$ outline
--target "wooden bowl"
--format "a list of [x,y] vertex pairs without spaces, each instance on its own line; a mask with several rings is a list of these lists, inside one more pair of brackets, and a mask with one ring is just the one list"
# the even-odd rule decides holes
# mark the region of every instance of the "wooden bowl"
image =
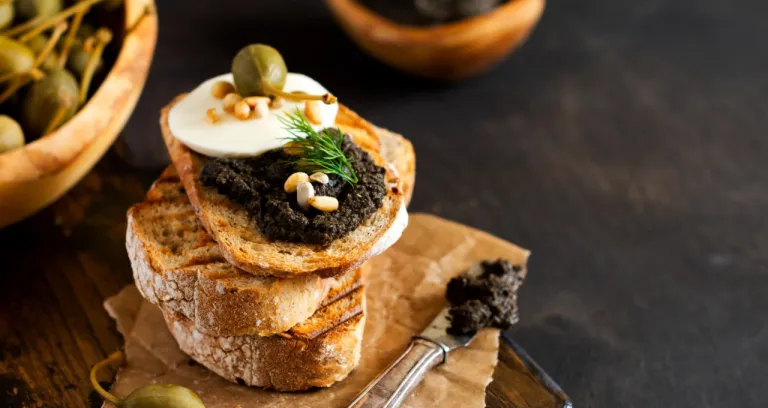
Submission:
[[147,77],[157,38],[157,19],[153,0],[125,0],[125,22],[126,34],[113,67],[94,95],[76,115],[56,131],[19,149],[0,154],[0,228],[20,220],[43,208],[60,197],[82,178],[104,154],[117,137],[134,109]]
[[494,65],[523,43],[539,20],[545,5],[545,0],[510,0],[486,14],[453,23],[426,27],[407,26],[396,23],[377,14],[353,0],[326,0],[327,5],[342,28],[361,48],[377,59],[395,68],[418,76],[449,80],[463,79],[481,73]]

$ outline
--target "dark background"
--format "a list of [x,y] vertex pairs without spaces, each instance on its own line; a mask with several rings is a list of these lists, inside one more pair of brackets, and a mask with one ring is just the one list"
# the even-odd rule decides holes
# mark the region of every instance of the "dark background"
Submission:
[[406,135],[414,142],[418,156],[417,187],[411,210],[434,213],[490,232],[532,250],[531,273],[521,295],[522,320],[512,334],[561,385],[579,407],[759,407],[768,401],[768,329],[767,211],[768,203],[766,121],[768,117],[768,2],[708,0],[643,1],[629,0],[550,0],[540,24],[524,47],[493,71],[479,78],[448,87],[400,75],[362,54],[336,27],[321,1],[159,1],[160,40],[149,81],[137,109],[123,135],[134,164],[157,166],[165,160],[157,123],[159,109],[176,94],[191,89],[205,78],[228,71],[230,59],[243,44],[265,42],[281,50],[291,71],[310,74],[368,120]]

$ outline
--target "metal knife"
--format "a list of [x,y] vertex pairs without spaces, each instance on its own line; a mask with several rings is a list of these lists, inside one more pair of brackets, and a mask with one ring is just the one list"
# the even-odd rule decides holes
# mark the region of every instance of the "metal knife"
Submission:
[[446,330],[449,326],[448,314],[449,306],[446,306],[420,335],[414,336],[405,352],[399,357],[360,392],[348,408],[393,408],[398,407],[420,382],[429,370],[445,362],[450,351],[460,347],[465,347],[472,341],[476,333],[464,335],[449,335]]

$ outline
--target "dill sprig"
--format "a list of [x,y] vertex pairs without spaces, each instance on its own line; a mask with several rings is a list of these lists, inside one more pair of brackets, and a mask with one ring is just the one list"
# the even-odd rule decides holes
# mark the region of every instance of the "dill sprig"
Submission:
[[289,161],[296,169],[307,173],[322,172],[329,175],[334,174],[351,184],[355,184],[359,181],[348,159],[342,150],[343,134],[340,129],[325,128],[319,132],[315,130],[304,115],[297,109],[295,113],[287,113],[279,118],[284,127],[291,135],[286,138],[291,144],[291,150],[296,152]]

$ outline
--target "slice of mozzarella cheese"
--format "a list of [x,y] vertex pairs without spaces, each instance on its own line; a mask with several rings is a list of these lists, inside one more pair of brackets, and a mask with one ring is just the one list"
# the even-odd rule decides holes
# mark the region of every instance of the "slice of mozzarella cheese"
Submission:
[[[213,97],[211,90],[213,84],[219,81],[233,82],[232,74],[224,74],[206,81],[200,85],[172,107],[169,114],[168,123],[172,134],[189,148],[203,155],[215,157],[253,157],[283,146],[287,141],[288,133],[278,118],[288,112],[294,113],[298,110],[304,113],[304,102],[285,101],[282,107],[270,110],[266,117],[255,119],[239,120],[234,115],[222,112],[222,101]],[[295,73],[289,73],[283,90],[287,92],[302,91],[309,94],[320,95],[328,92],[321,84],[307,76]],[[321,123],[313,126],[317,131],[334,125],[338,109],[338,103],[327,105],[319,102]],[[215,108],[220,118],[215,124],[206,120],[206,113],[211,108]]]

